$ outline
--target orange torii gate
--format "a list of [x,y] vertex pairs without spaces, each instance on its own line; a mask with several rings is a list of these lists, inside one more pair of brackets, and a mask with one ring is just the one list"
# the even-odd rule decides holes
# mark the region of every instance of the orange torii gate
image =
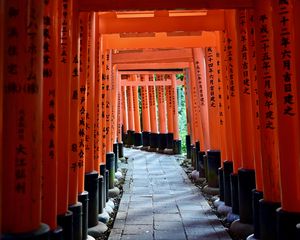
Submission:
[[[171,62],[153,55],[152,61],[140,61],[144,69],[161,67],[166,68],[180,66],[186,73],[189,126],[189,132],[196,151],[203,150],[210,156],[209,148],[215,140],[213,124],[221,128],[220,145],[223,171],[224,201],[233,207],[233,213],[239,213],[240,223],[252,223],[249,191],[255,187],[253,216],[256,238],[296,239],[296,224],[300,222],[299,213],[299,139],[298,92],[299,84],[296,80],[299,73],[299,46],[295,43],[299,38],[299,31],[296,26],[300,4],[297,0],[279,1],[272,0],[194,1],[150,1],[128,2],[86,0],[79,2],[68,0],[45,1],[46,6],[37,1],[4,1],[0,2],[1,17],[0,72],[3,96],[1,142],[2,167],[1,212],[1,233],[4,239],[10,238],[12,233],[17,238],[29,233],[29,239],[36,239],[32,235],[40,228],[37,238],[46,238],[50,229],[56,235],[62,234],[56,224],[62,225],[65,238],[80,239],[81,229],[86,239],[85,226],[76,228],[75,222],[85,224],[86,214],[80,222],[81,206],[77,202],[77,194],[85,210],[87,205],[87,193],[83,190],[88,188],[90,195],[90,226],[98,223],[98,200],[93,193],[99,185],[99,169],[105,180],[107,175],[106,164],[110,172],[109,187],[102,184],[103,192],[95,195],[104,199],[107,189],[112,187],[114,172],[113,144],[116,138],[117,97],[118,87],[114,88],[119,65],[130,71],[137,61],[113,63],[112,51],[127,48],[170,48],[179,47],[201,49],[202,63],[207,69],[201,73],[206,77],[206,105],[201,107],[200,85],[193,59],[188,51],[182,56]],[[220,93],[224,114],[216,118],[216,111],[210,107],[218,73],[213,78],[209,71],[212,63],[217,64],[217,60],[209,61],[212,55],[216,60],[220,51]],[[237,10],[209,10],[206,17],[184,17],[182,25],[179,17],[161,16],[159,11],[178,8],[195,9],[206,8],[241,9]],[[154,94],[150,91],[157,87],[166,87],[153,79],[154,75],[147,72],[152,80],[140,84],[149,88],[149,107],[151,119],[155,119],[150,136],[157,134],[155,110],[156,106]],[[144,18],[138,23],[131,18],[123,20],[117,16],[128,14],[124,10],[153,9],[154,21]],[[173,74],[167,85],[174,90],[172,98],[176,99],[176,80]],[[99,85],[95,84],[100,55],[103,59]],[[173,120],[174,142],[180,141],[176,126],[177,120]],[[121,10],[115,14],[105,13],[98,16],[94,11]],[[81,38],[80,55],[77,44],[79,22]],[[101,120],[99,124],[97,105],[100,101]],[[189,32],[190,36],[180,36],[177,30]],[[98,143],[97,135],[98,123],[102,135]],[[174,117],[177,113],[176,100],[172,106]],[[77,8],[86,11],[78,16]],[[132,125],[140,123],[132,117]],[[199,32],[193,37],[189,31]],[[49,26],[49,15],[54,25]],[[136,86],[129,85],[130,93]],[[93,177],[84,179],[84,173]],[[41,192],[46,199],[40,200]],[[214,31],[223,31],[219,36]],[[50,226],[41,225],[41,220]],[[21,216],[17,221],[13,215]],[[55,218],[60,215],[58,223]]]

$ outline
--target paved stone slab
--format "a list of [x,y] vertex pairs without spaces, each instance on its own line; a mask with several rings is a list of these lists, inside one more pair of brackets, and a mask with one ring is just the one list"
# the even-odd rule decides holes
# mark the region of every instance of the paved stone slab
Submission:
[[125,148],[125,154],[128,158],[127,171],[125,182],[123,186],[124,193],[119,206],[119,210],[110,235],[109,240],[177,240],[192,240],[196,239],[207,240],[229,240],[231,239],[226,230],[222,225],[197,187],[193,185],[177,161],[175,156],[159,154],[154,152],[149,152]]

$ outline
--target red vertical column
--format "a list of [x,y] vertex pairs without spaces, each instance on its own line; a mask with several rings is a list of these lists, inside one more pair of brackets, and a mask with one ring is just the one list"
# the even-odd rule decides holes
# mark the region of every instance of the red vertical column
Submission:
[[[173,102],[172,93],[173,95],[172,89],[173,91],[172,85],[167,85],[169,86],[165,86],[166,100],[167,119],[167,127],[168,131],[167,140],[167,149],[172,149],[173,147],[174,134],[174,130],[173,121],[174,121],[173,117],[173,110],[172,112],[173,106]],[[165,75],[167,81],[172,81],[172,75]],[[176,78],[176,75],[175,76]]]
[[58,13],[57,14],[58,1],[54,1],[52,2],[45,2],[44,15],[44,23],[43,27],[44,31],[44,40],[43,47],[44,45],[43,78],[43,156],[43,166],[42,170],[43,180],[42,184],[43,188],[42,195],[42,221],[49,225],[51,230],[55,230],[57,226],[57,158],[56,149],[57,145],[56,120],[56,93],[57,89],[56,86],[57,70],[55,61],[58,57],[58,51],[57,47],[58,37],[57,21]]
[[134,136],[134,145],[137,146],[141,146],[142,144],[142,140],[141,125],[140,120],[139,101],[139,95],[137,82],[140,81],[140,75],[138,74],[134,75],[133,76],[133,81],[135,82],[134,86],[132,86],[133,105],[134,124],[135,131]]
[[[69,164],[68,150],[69,148],[69,122],[70,90],[71,56],[71,39],[69,34],[71,26],[71,1],[61,1],[59,4],[59,24],[58,22],[59,30],[59,44],[58,69],[59,73],[58,77],[57,86],[57,147],[58,169],[58,196],[57,203],[59,219],[59,225],[65,220],[62,219],[69,219],[68,225],[71,223],[70,213],[66,214],[68,209],[68,204],[69,172],[70,171]],[[66,236],[70,237],[71,231],[67,233],[65,231]]]
[[[150,145],[150,131],[151,133],[150,121],[149,102],[148,85],[147,83],[146,85],[141,87],[142,106],[142,120],[143,130],[142,135],[143,139],[143,146],[148,148]],[[141,82],[144,82],[149,83],[149,75],[141,75],[140,80],[141,78]]]
[[101,38],[99,30],[99,16],[96,12],[95,29],[95,49],[94,62],[95,68],[94,66],[95,74],[95,85],[94,89],[95,93],[94,102],[94,169],[99,172],[100,160],[100,109],[101,111],[100,102],[101,77],[100,69],[101,67],[100,63],[101,55],[100,56],[101,48]]
[[[128,117],[128,143],[129,145],[133,145],[134,143],[134,129],[135,131],[134,123],[134,119],[133,102],[133,91],[132,86],[126,86],[126,90],[128,99],[127,101]],[[127,79],[126,81],[130,82],[132,78],[131,74]]]
[[[123,133],[125,137],[127,135],[128,127],[128,120],[127,101],[127,97],[126,86],[122,85],[121,88],[122,105],[122,119]],[[127,138],[125,143],[127,144]],[[122,78],[121,81],[123,81]],[[123,141],[125,140],[124,138]]]
[[79,105],[79,119],[78,123],[79,127],[78,153],[79,158],[78,167],[79,167],[78,174],[78,190],[79,194],[83,194],[84,190],[84,184],[85,162],[85,149],[86,127],[86,110],[87,104],[86,106],[87,101],[86,88],[86,68],[84,63],[86,63],[87,51],[87,31],[88,13],[80,13],[79,19],[80,23],[80,74],[79,91],[78,95],[80,107]]
[[253,71],[249,62],[249,48],[248,44],[249,40],[249,35],[247,26],[250,20],[245,10],[239,10],[237,13],[237,21],[238,29],[237,33],[239,41],[238,44],[239,80],[240,78],[239,87],[240,105],[241,127],[241,145],[242,163],[241,167],[238,171],[239,189],[239,204],[240,222],[250,224],[253,222],[252,205],[251,196],[252,198],[252,191],[255,187],[254,155],[253,139],[254,135],[254,129],[253,122],[254,114],[252,104],[252,97],[251,72]]
[[218,76],[217,72],[216,51],[216,47],[209,47],[205,49],[206,77],[207,104],[208,112],[208,125],[209,145],[208,149],[215,150],[220,150],[220,127],[218,119],[217,93],[217,76]]
[[174,154],[181,154],[181,140],[179,134],[178,112],[177,89],[177,81],[176,76],[174,73],[171,78],[171,84],[172,90],[171,94],[172,98],[172,104],[173,122],[173,131],[174,135],[173,150]]
[[195,142],[200,141],[203,151],[206,151],[209,147],[208,117],[207,101],[206,80],[205,67],[204,54],[202,49],[193,49],[194,63],[195,72],[191,71],[192,77],[191,87],[193,96],[193,101],[192,110],[194,111],[193,118],[193,123],[195,127],[193,126],[195,138],[196,136]]
[[252,139],[253,143],[252,145],[254,154],[254,160],[256,184],[256,190],[261,193],[263,189],[262,184],[261,150],[261,146],[260,115],[259,108],[258,85],[257,68],[256,51],[255,27],[255,21],[258,21],[255,18],[255,10],[250,10],[246,12],[247,19],[248,17],[247,25],[248,43],[247,47],[249,52],[248,57],[250,73],[251,95],[252,104],[253,126],[253,131],[254,131]]
[[167,133],[166,124],[166,112],[165,93],[165,89],[164,85],[160,85],[158,84],[165,82],[164,75],[158,74],[156,76],[156,80],[158,85],[156,88],[158,95],[158,109],[159,137],[159,142],[158,140],[159,145],[159,149],[162,150],[166,148]]
[[[71,71],[70,100],[70,112],[69,135],[69,139],[70,139],[68,151],[69,151],[70,171],[69,177],[70,181],[69,188],[69,205],[73,205],[77,203],[78,187],[78,170],[80,166],[78,166],[79,160],[78,152],[78,148],[79,136],[78,137],[79,128],[78,124],[79,120],[79,101],[78,97],[79,83],[79,25],[79,12],[76,10],[74,10],[72,16],[72,25],[71,29],[72,45],[72,51],[71,60],[72,58]],[[74,9],[77,9],[76,3],[78,2],[74,1]]]
[[[184,71],[184,88],[186,105],[186,109],[187,127],[188,135],[186,136],[186,140],[187,158],[190,159],[191,159],[191,145],[194,141],[194,138],[192,130],[192,119],[191,102],[192,97],[191,94],[191,80],[189,79],[192,71],[192,69],[191,68],[189,72],[186,68]],[[191,63],[190,66],[193,66]]]
[[[4,55],[4,48],[3,39],[4,41],[3,37],[1,38],[0,39],[0,86],[3,86],[3,81],[4,75],[3,77],[4,72],[3,69],[4,61],[3,63]],[[3,0],[0,4],[0,35],[3,36],[4,36],[4,2]],[[3,133],[3,111],[0,111],[0,153],[2,157],[2,153]],[[3,88],[1,88],[0,93],[0,108],[3,109]],[[1,180],[0,187],[0,206],[2,206],[2,182]],[[2,162],[0,162],[0,176],[2,176]],[[1,217],[0,218],[0,232],[2,232],[2,227]],[[3,216],[2,215],[2,210],[0,210],[0,216]]]
[[150,139],[150,148],[152,149],[156,149],[158,146],[158,130],[157,121],[156,102],[156,90],[154,85],[155,83],[153,74],[150,74],[149,76],[149,80],[150,84],[152,81],[153,85],[149,85],[148,89],[149,91],[149,103],[150,121],[151,128]]
[[232,132],[232,149],[233,171],[234,174],[231,175],[231,182],[232,190],[231,188],[232,198],[232,211],[235,215],[239,213],[238,185],[238,170],[241,166],[241,129],[240,112],[240,108],[239,83],[238,72],[239,68],[238,61],[237,43],[239,41],[237,37],[236,12],[235,10],[229,10],[225,12],[225,16],[227,36],[227,60],[229,85],[230,107],[231,120]]
[[[232,132],[231,119],[230,96],[229,70],[228,53],[228,48],[227,33],[221,32],[217,35],[219,44],[218,47],[220,50],[220,72],[218,82],[219,88],[219,103],[220,117],[221,139],[222,144],[222,137],[225,141],[224,146],[222,147],[226,148],[226,157],[223,150],[221,153],[221,160],[223,160],[223,175],[224,197],[224,202],[226,206],[232,206],[231,191],[231,187],[230,176],[233,172],[232,151]],[[219,172],[221,177],[222,170]],[[221,136],[225,133],[224,137]]]
[[104,51],[101,51],[101,67],[100,71],[101,79],[100,100],[100,145],[100,153],[101,151],[100,158],[101,163],[104,167],[105,162],[106,150],[106,136],[105,123],[106,125],[105,118],[105,108],[106,110],[105,103],[105,87],[106,83],[105,78],[106,78],[105,71],[105,56]]
[[273,15],[274,42],[275,56],[276,82],[276,93],[278,121],[278,139],[280,171],[281,193],[281,204],[282,208],[277,212],[278,228],[277,238],[282,239],[286,238],[297,239],[295,225],[300,222],[300,184],[299,180],[300,170],[300,151],[299,122],[300,118],[299,113],[299,94],[300,86],[299,82],[300,70],[297,66],[298,65],[296,57],[299,53],[296,52],[296,46],[298,43],[296,37],[296,32],[299,32],[299,28],[295,15],[299,14],[295,8],[297,1],[293,0],[287,1],[272,1],[274,14]]
[[95,37],[95,13],[91,11],[88,15],[87,30],[87,48],[86,67],[86,83],[87,98],[86,119],[86,127],[85,150],[85,173],[93,172],[94,168],[94,104],[95,90],[94,92],[95,84],[95,72],[94,65],[95,43],[94,41]]
[[2,161],[3,171],[1,182],[4,183],[1,194],[2,202],[1,208],[2,214],[1,227],[3,239],[18,238],[25,237],[22,233],[26,233],[30,239],[47,238],[46,233],[48,230],[48,226],[41,227],[41,196],[42,190],[41,186],[42,174],[42,95],[43,87],[42,83],[43,71],[43,59],[42,55],[43,49],[43,2],[39,1],[16,1],[4,1],[4,27],[2,36],[4,49],[3,55],[3,86],[0,87],[3,89],[3,127],[3,150],[1,158],[6,160]]
[[111,86],[112,77],[111,61],[112,54],[110,50],[106,50],[105,55],[105,102],[105,128],[107,136],[106,139],[106,153],[111,152],[112,152],[112,148],[111,133],[112,129],[111,128]]
[[257,70],[259,102],[260,117],[261,137],[262,159],[263,189],[263,201],[260,201],[259,207],[261,212],[265,213],[264,215],[260,215],[260,238],[276,238],[276,232],[273,230],[276,229],[276,219],[275,211],[280,205],[280,192],[278,148],[278,121],[276,105],[276,90],[275,77],[274,54],[275,49],[273,43],[274,38],[272,28],[272,9],[270,8],[271,0],[264,0],[262,1],[256,2],[255,10],[257,22],[255,27],[256,41]]

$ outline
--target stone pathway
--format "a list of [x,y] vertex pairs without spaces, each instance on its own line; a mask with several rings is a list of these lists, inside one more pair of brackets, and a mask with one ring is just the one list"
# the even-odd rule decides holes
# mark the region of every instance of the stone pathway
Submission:
[[125,154],[128,158],[128,170],[124,186],[124,191],[114,225],[110,235],[109,240],[122,240],[126,239],[133,240],[212,240],[229,240],[231,239],[225,229],[217,218],[213,213],[209,205],[201,193],[199,189],[192,184],[174,156],[160,154],[131,149],[126,149]]

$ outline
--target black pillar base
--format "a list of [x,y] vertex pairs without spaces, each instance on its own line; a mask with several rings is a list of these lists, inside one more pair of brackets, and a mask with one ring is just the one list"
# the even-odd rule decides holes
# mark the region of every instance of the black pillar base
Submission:
[[239,215],[239,202],[238,185],[238,174],[231,173],[233,174],[230,175],[231,191],[231,199],[232,213],[238,215]]
[[114,187],[115,171],[115,157],[113,152],[108,152],[110,153],[106,153],[106,159],[107,169],[109,172],[109,189],[113,189]]
[[181,154],[182,153],[181,144],[181,140],[174,140],[173,143],[173,153],[176,154]]
[[276,209],[280,207],[280,203],[268,202],[262,199],[259,202],[259,209],[260,229],[260,239],[263,240],[276,239]]
[[109,189],[109,170],[106,169],[105,172],[105,180],[106,178],[105,183],[105,203],[108,202],[109,198],[109,193],[108,195]]
[[167,133],[167,144],[166,148],[169,149],[173,149],[174,134],[172,133]]
[[208,179],[208,161],[206,153],[203,157],[204,168],[205,178]]
[[195,144],[196,152],[197,152],[201,151],[200,146],[200,141],[196,141]]
[[129,145],[128,142],[128,134],[126,133],[122,133],[122,140],[125,145]]
[[78,201],[81,202],[82,206],[82,239],[86,239],[88,234],[88,199],[89,195],[87,191],[84,191],[78,195]]
[[55,229],[50,231],[50,235],[49,240],[63,240],[63,229],[59,226]]
[[230,175],[232,174],[233,170],[233,162],[231,161],[224,161],[223,165],[223,169],[224,187],[224,202],[226,206],[230,206],[232,205],[231,200],[231,186]]
[[154,149],[158,148],[158,133],[150,133],[150,148]]
[[143,131],[142,134],[142,139],[143,147],[149,147],[150,145],[150,132],[147,132]]
[[124,156],[124,145],[121,141],[121,143],[118,143],[118,151],[119,149],[118,154],[119,158],[123,158]]
[[199,177],[201,178],[205,178],[205,173],[204,160],[205,152],[203,151],[199,151],[197,154],[197,170],[199,173]]
[[103,195],[104,189],[103,190],[104,186],[104,177],[101,175],[99,175],[99,214],[103,213],[103,209],[104,205],[103,201],[104,201]]
[[102,187],[102,195],[101,193],[102,199],[102,208],[105,208],[106,202],[106,195],[108,190],[106,189],[107,183],[106,185],[107,180],[106,175],[106,165],[104,164],[100,164],[100,174],[103,178]]
[[134,146],[142,146],[143,142],[142,137],[142,133],[140,132],[135,132],[134,135]]
[[220,151],[216,150],[208,150],[207,153],[207,166],[208,186],[211,187],[217,188],[219,187],[218,182],[218,169],[220,168],[221,164],[221,156]]
[[187,155],[187,159],[191,159],[191,139],[190,135],[186,135],[186,140],[185,138],[186,142],[186,147]]
[[197,161],[197,156],[196,147],[192,145],[191,148],[191,164],[194,169],[197,169],[196,163]]
[[73,239],[73,213],[71,211],[67,211],[66,213],[62,215],[58,215],[57,217],[57,221],[58,225],[62,227],[63,231],[63,239]]
[[293,240],[299,240],[299,238],[297,238],[297,230],[296,226],[299,222],[300,224],[300,213],[290,212],[285,211],[281,208],[280,207],[277,211],[276,216],[277,214],[277,240],[287,240],[285,239]]
[[78,202],[76,204],[69,206],[69,212],[70,210],[73,214],[73,240],[82,240],[82,203]]
[[219,187],[219,195],[220,201],[223,201],[224,203],[224,178],[223,174],[224,176],[224,172],[223,168],[220,167],[218,170]]
[[114,156],[115,157],[114,160],[115,167],[114,168],[116,173],[118,169],[118,157],[119,153],[118,155],[119,150],[118,148],[118,144],[117,142],[113,144],[113,148]]
[[253,217],[254,234],[254,238],[259,239],[260,239],[260,228],[259,211],[259,202],[263,197],[263,193],[254,189],[253,191],[252,189],[252,199]]
[[255,189],[255,171],[252,169],[244,169],[242,168],[238,170],[238,182],[239,190],[238,188],[239,196],[239,211],[240,219],[241,223],[252,224],[253,222],[252,198],[252,190]]
[[132,130],[128,130],[127,133],[127,143],[129,146],[133,146],[135,142],[134,133],[136,132]]
[[158,142],[158,146],[159,150],[164,150],[167,146],[167,133],[159,133]]
[[93,172],[87,173],[85,175],[85,190],[89,193],[88,210],[88,228],[95,227],[98,223],[98,214],[99,210],[98,206],[99,202],[99,179],[98,172],[94,171]]
[[49,226],[45,224],[41,224],[39,229],[35,231],[27,233],[17,234],[5,234],[1,235],[1,239],[4,240],[49,240],[49,235],[50,231]]

